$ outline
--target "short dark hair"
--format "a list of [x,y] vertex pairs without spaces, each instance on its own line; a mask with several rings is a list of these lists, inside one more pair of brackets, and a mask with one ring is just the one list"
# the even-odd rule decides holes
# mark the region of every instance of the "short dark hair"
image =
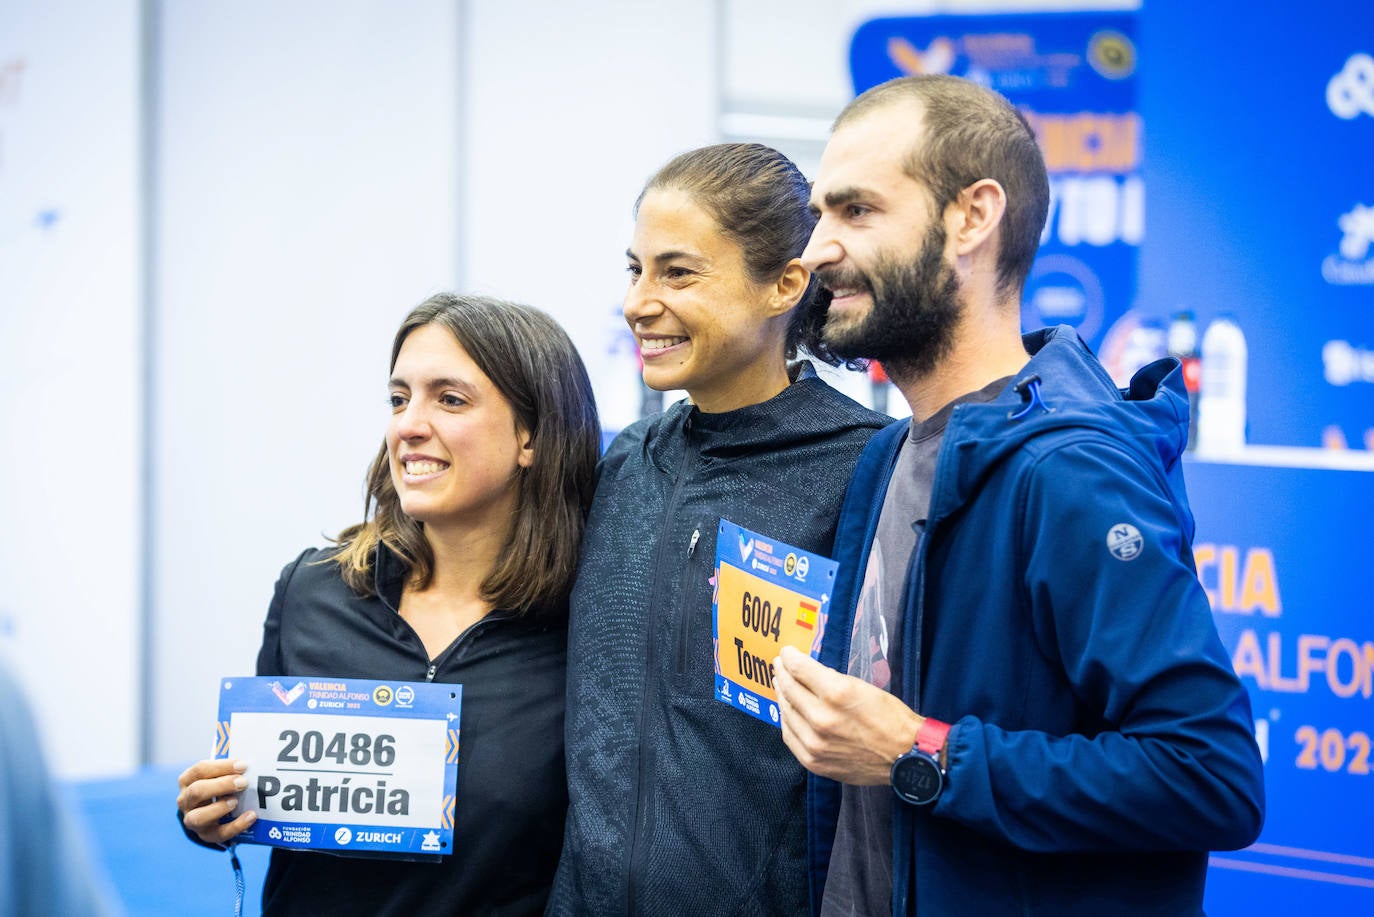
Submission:
[[1049,187],[1043,155],[1025,118],[1002,95],[963,78],[946,75],[924,75],[896,78],[867,90],[846,106],[835,121],[834,129],[898,100],[915,100],[924,106],[924,138],[908,155],[906,174],[930,188],[937,213],[956,200],[961,190],[986,177],[997,181],[1006,192],[1007,204],[1001,227],[998,260],[998,287],[1005,292],[1022,289],[1037,251],[1048,211]]
[[[565,330],[548,315],[532,307],[481,296],[445,294],[432,296],[409,313],[394,337],[390,365],[393,370],[406,338],[418,328],[433,324],[447,329],[510,405],[518,426],[529,435],[534,457],[531,466],[519,474],[516,512],[508,544],[482,585],[482,596],[498,608],[522,613],[556,611],[565,603],[579,558],[581,534],[590,505],[601,436],[591,385],[582,361]],[[381,542],[406,563],[417,587],[426,588],[433,575],[434,557],[420,523],[403,513],[393,482],[385,442],[367,472],[365,521],[342,531],[336,540],[342,547],[335,557],[347,582],[360,595],[376,594],[372,554]]]
[[[670,189],[683,191],[714,219],[723,234],[741,247],[747,270],[755,284],[776,281],[791,260],[803,254],[817,219],[809,210],[810,184],[795,164],[779,151],[758,143],[726,143],[699,148],[676,156],[650,179],[633,205],[636,216],[643,199],[651,190]],[[817,279],[813,275],[788,322],[784,358],[795,359],[801,346],[812,355],[832,365],[839,363],[822,340],[826,303],[821,301]]]

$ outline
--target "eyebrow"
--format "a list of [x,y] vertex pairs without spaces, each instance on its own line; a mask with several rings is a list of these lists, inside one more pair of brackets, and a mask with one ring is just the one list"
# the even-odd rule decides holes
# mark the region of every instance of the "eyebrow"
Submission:
[[838,208],[850,203],[870,198],[871,194],[865,190],[851,186],[827,192],[823,199],[826,206],[833,209]]
[[[701,263],[707,260],[702,256],[691,252],[676,250],[672,250],[658,253],[652,260],[660,264],[677,259],[683,259]],[[643,260],[629,248],[625,253],[627,258],[637,261]]]
[[[422,381],[422,387],[436,388],[455,388],[470,392],[475,390],[475,386],[462,379],[446,377],[430,378]],[[391,388],[411,389],[411,385],[401,378],[394,376],[388,381]]]

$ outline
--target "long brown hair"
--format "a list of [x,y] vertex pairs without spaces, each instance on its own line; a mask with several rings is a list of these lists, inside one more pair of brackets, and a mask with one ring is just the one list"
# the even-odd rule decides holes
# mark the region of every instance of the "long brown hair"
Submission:
[[[529,432],[535,460],[519,477],[515,518],[506,548],[482,584],[482,594],[494,607],[519,612],[556,610],[567,597],[579,555],[582,530],[591,501],[595,466],[600,453],[600,430],[591,385],[580,357],[564,329],[548,315],[531,307],[486,297],[437,294],[416,307],[402,323],[394,339],[389,367],[394,368],[402,346],[411,332],[430,323],[446,327],[510,405],[520,428]],[[361,595],[376,595],[374,553],[382,543],[409,566],[411,585],[422,590],[431,583],[435,558],[420,523],[403,513],[392,478],[385,441],[367,472],[364,521],[343,530],[335,540],[342,546],[334,557],[348,586]]]

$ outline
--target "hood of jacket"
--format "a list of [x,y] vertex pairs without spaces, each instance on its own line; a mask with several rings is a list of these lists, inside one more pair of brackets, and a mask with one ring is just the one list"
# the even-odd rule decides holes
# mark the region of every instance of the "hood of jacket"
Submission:
[[1071,326],[1063,325],[1024,334],[1023,344],[1032,358],[1000,395],[990,403],[959,405],[952,414],[940,460],[943,468],[931,497],[930,517],[932,524],[963,506],[996,467],[1041,437],[1070,435],[1075,428],[1105,431],[1124,447],[1136,452],[1147,467],[1163,467],[1176,502],[1185,505],[1180,461],[1187,439],[1188,401],[1178,360],[1161,359],[1139,370],[1127,388],[1119,390]]
[[851,429],[871,429],[883,426],[888,418],[873,412],[861,411],[839,399],[817,397],[827,385],[809,363],[802,362],[793,371],[793,382],[777,395],[764,402],[721,413],[704,413],[684,398],[661,413],[640,421],[626,431],[642,432],[639,437],[625,437],[643,452],[643,457],[666,474],[675,475],[688,442],[702,462],[727,461],[760,454],[783,453],[789,448]]

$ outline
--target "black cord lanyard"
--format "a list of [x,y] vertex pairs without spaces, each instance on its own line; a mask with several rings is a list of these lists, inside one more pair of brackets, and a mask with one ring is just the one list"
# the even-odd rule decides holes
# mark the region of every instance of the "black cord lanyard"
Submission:
[[230,856],[230,861],[234,874],[235,890],[234,917],[242,917],[245,888],[245,881],[242,867],[236,851],[236,844],[230,842],[228,849]]

